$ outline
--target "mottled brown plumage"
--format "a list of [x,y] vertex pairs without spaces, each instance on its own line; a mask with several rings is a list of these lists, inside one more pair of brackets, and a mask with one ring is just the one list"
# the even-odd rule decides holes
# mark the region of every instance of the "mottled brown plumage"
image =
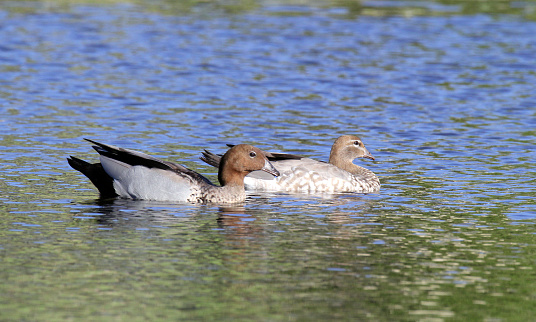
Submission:
[[[297,155],[263,152],[279,171],[281,175],[276,178],[270,177],[258,171],[253,172],[244,179],[246,189],[250,190],[265,191],[309,192],[377,192],[380,188],[380,181],[372,171],[354,164],[352,160],[362,157],[374,160],[374,158],[365,147],[360,138],[352,135],[343,135],[336,140],[332,147],[328,163],[298,156]],[[205,150],[201,159],[212,165],[219,165],[219,156]]]

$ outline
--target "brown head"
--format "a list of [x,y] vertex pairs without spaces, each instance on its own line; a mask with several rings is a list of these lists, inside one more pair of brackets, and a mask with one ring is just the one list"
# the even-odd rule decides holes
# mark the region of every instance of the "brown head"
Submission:
[[264,155],[261,150],[253,146],[245,144],[242,144],[231,147],[223,156],[219,165],[218,177],[219,181],[222,186],[229,185],[244,185],[244,177],[253,171],[262,170],[275,176],[279,176],[279,173]]
[[363,143],[359,137],[352,135],[344,135],[337,138],[332,147],[330,155],[329,162],[330,163],[340,168],[345,169],[353,165],[352,161],[357,158],[361,157],[370,159],[375,160],[375,159],[365,147]]

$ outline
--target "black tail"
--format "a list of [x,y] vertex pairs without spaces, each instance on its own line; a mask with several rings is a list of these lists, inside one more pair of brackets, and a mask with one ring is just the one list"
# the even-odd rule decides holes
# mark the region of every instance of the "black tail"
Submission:
[[219,165],[221,160],[221,156],[219,155],[217,155],[207,150],[204,150],[204,152],[202,152],[202,157],[200,157],[201,160],[210,165],[214,167],[219,168]]
[[101,198],[112,198],[118,196],[113,186],[113,180],[104,170],[100,163],[91,164],[85,161],[75,157],[71,156],[67,160],[70,166],[74,169],[80,172],[90,179],[90,180],[95,186],[99,191]]
[[[273,153],[265,151],[262,151],[264,155],[268,158],[268,160],[272,162],[276,161],[289,160],[299,160],[304,157],[296,155],[291,154],[279,153]],[[218,168],[222,156],[213,153],[205,149],[202,153],[202,157],[200,157],[201,160],[210,165]],[[232,148],[235,145],[227,144],[228,147]]]

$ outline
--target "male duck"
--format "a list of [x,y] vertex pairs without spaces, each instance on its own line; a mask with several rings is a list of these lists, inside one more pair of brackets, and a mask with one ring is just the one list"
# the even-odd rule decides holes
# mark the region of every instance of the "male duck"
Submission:
[[[375,159],[368,151],[359,137],[351,135],[344,135],[337,138],[332,147],[328,163],[290,154],[263,152],[281,174],[276,178],[265,175],[261,172],[255,171],[245,177],[244,181],[246,190],[269,191],[304,192],[351,192],[366,193],[380,191],[380,182],[377,176],[370,170],[353,164],[353,160],[360,157]],[[205,150],[201,159],[210,165],[217,166],[221,160],[219,156]]]
[[279,173],[258,148],[244,144],[237,145],[227,151],[221,159],[218,173],[218,177],[221,187],[212,184],[209,180],[198,173],[183,166],[156,158],[143,153],[85,139],[94,144],[93,148],[100,154],[100,163],[92,164],[72,156],[68,160],[71,167],[87,176],[98,189],[102,198],[106,198],[119,196],[125,198],[149,200],[200,203],[233,203],[245,201],[244,177],[251,172],[257,170],[265,171],[276,177]]

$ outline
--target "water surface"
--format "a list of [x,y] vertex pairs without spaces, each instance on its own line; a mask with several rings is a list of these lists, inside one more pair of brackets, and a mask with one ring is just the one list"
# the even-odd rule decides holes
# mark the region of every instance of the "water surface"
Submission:
[[[534,201],[536,116],[534,90],[536,72],[534,2],[503,2],[503,7],[471,2],[408,2],[398,1],[282,3],[281,2],[194,3],[173,6],[165,2],[112,2],[95,4],[51,2],[0,2],[0,161],[1,218],[0,223],[2,320],[402,320],[530,320],[535,316],[534,245],[536,206]],[[216,180],[215,171],[198,159],[203,148],[224,153],[226,143],[250,143],[266,149],[301,154],[326,161],[333,141],[341,134],[358,134],[377,160],[355,160],[378,175],[383,185],[380,194],[299,195],[251,194],[243,205],[188,205],[121,200],[101,201],[88,179],[68,167],[65,157],[73,155],[93,161],[97,158],[84,137],[149,153],[187,166]]]

